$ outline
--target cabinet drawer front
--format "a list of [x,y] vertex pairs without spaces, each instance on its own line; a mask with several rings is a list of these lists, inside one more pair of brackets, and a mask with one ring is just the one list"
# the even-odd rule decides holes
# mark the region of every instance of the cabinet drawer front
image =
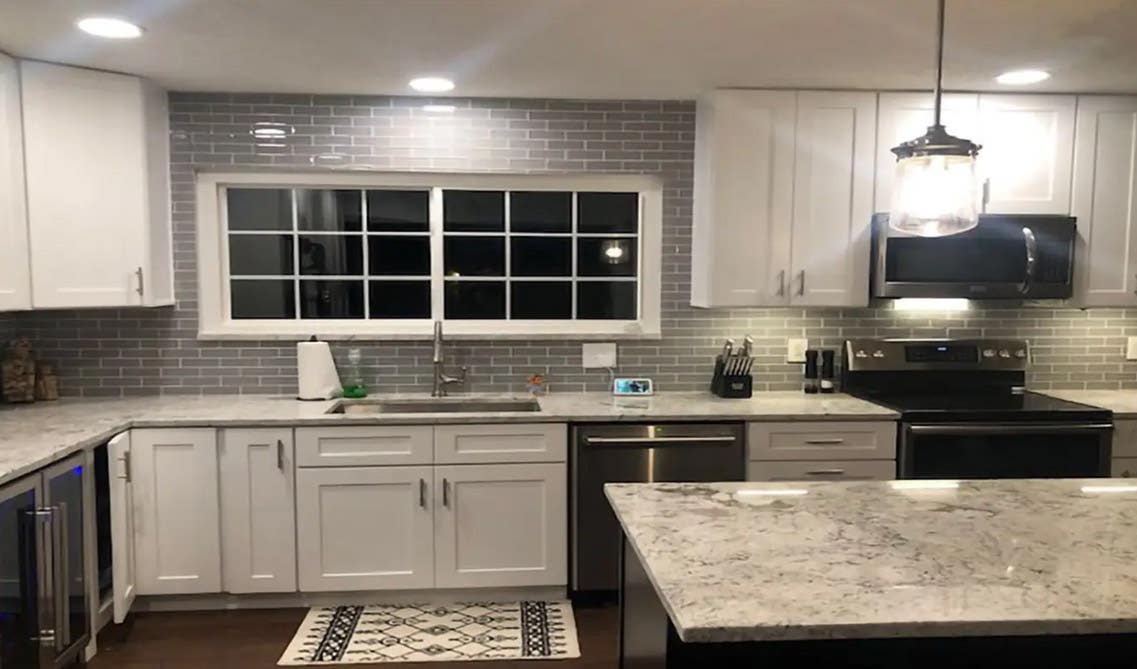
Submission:
[[297,428],[296,433],[297,464],[301,467],[399,465],[430,464],[432,460],[432,428],[428,426],[346,426],[325,428]]
[[565,462],[567,449],[567,426],[563,424],[503,424],[478,425],[441,425],[434,428],[434,462],[443,464],[513,463],[536,462]]
[[896,478],[896,462],[890,461],[850,460],[852,461],[802,461],[798,462],[780,461],[753,461],[748,464],[747,481],[823,481],[892,480]]
[[804,460],[886,460],[896,458],[896,424],[892,422],[832,422],[828,423],[749,423],[748,431],[749,459],[793,461]]
[[1111,476],[1117,478],[1137,478],[1137,458],[1114,458],[1111,462]]

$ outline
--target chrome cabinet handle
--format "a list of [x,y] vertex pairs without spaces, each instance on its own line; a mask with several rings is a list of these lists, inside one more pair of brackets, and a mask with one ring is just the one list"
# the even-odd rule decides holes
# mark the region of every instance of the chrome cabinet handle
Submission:
[[846,441],[842,438],[817,438],[813,439],[807,439],[805,443],[809,445],[833,445],[842,444]]
[[131,455],[131,451],[125,451],[119,460],[123,463],[123,473],[118,477],[129,483],[132,481]]
[[786,270],[782,269],[779,273],[778,278],[778,287],[776,295],[781,297],[786,295]]
[[833,476],[842,475],[845,473],[845,469],[835,468],[830,469],[825,469],[811,470],[806,472],[807,475],[816,476]]
[[55,547],[58,573],[55,596],[56,600],[57,649],[63,651],[70,638],[70,586],[69,534],[65,527],[67,516],[67,506],[66,502],[61,502],[56,506],[52,507],[55,515],[53,529],[57,539]]
[[145,286],[144,281],[144,271],[142,267],[138,267],[135,271],[135,274],[137,278],[137,287],[136,291],[140,297],[144,297],[144,290]]
[[1034,276],[1037,260],[1037,243],[1036,238],[1030,227],[1022,227],[1022,233],[1024,238],[1026,257],[1024,271],[1024,279],[1019,289],[1020,293],[1025,295],[1029,292]]
[[443,506],[448,508],[449,504],[449,483],[447,478],[443,478],[443,484],[442,488],[443,498]]
[[[53,554],[53,547],[47,547],[52,543],[54,514],[52,508],[40,507],[25,512],[27,517],[37,526],[33,528],[36,543],[44,550],[36,550],[37,554],[42,553],[42,571],[39,577],[36,595],[39,611],[35,623],[37,634],[32,640],[47,648],[54,650],[56,643],[56,617],[53,579],[54,575]],[[38,555],[30,561],[34,564],[40,562]]]
[[661,437],[589,437],[585,439],[585,444],[650,444],[657,443],[661,444],[676,443],[723,443],[736,441],[737,437],[730,435],[723,436]]
[[278,439],[277,442],[277,466],[280,471],[284,471],[284,448],[283,441]]
[[426,483],[424,479],[420,478],[419,481],[419,504],[421,508],[426,508]]
[[806,279],[805,276],[805,269],[799,271],[799,279],[800,283],[798,293],[796,293],[800,296],[804,296],[805,294]]

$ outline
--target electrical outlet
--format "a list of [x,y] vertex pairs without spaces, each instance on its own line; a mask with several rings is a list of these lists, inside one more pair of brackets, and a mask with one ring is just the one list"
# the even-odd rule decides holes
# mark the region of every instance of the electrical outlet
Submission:
[[786,363],[804,363],[806,350],[808,349],[808,339],[804,338],[791,338],[787,340],[787,350]]
[[1137,360],[1137,337],[1133,336],[1127,337],[1126,358],[1128,360]]
[[617,345],[614,343],[582,343],[582,368],[615,368],[617,365]]

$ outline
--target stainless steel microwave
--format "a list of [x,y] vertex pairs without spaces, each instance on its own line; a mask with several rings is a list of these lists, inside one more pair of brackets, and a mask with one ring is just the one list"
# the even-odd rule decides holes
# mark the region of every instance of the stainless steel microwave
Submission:
[[949,237],[927,238],[909,235],[890,229],[887,213],[873,216],[873,245],[872,288],[874,297],[885,298],[916,297],[945,297],[983,299],[1058,299],[1071,297],[1077,220],[1070,216],[981,214],[977,228]]

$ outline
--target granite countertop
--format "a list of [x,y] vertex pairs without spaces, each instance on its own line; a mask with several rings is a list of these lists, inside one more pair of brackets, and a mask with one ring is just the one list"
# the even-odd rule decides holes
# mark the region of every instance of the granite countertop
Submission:
[[[649,399],[616,401],[606,392],[552,394],[539,399],[540,412],[342,415],[326,413],[336,401],[303,402],[287,397],[248,395],[193,397],[174,396],[99,400],[67,400],[29,405],[0,405],[0,484],[85,448],[98,444],[126,429],[144,427],[221,427],[230,426],[431,424],[485,422],[592,422],[654,420],[893,420],[897,413],[847,395],[808,395],[798,392],[758,393],[751,399],[722,399],[705,392],[660,393]],[[424,395],[378,395],[368,399],[429,399]],[[487,399],[504,396],[454,394],[453,398]]]
[[1057,398],[1107,409],[1113,412],[1115,418],[1137,418],[1137,388],[1128,390],[1043,390],[1037,392]]
[[[680,637],[686,642],[711,642],[944,636],[1137,633],[1137,480],[1010,480],[962,482],[948,488],[915,490],[904,486],[929,485],[927,481],[822,483],[608,484],[606,494]],[[1084,486],[1122,486],[1119,491],[1097,492]]]

